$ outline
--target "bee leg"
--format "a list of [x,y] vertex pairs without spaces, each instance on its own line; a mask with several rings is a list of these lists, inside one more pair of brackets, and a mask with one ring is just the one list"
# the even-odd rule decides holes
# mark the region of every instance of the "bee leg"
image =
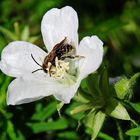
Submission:
[[67,58],[73,59],[78,58],[84,58],[84,56],[74,55],[76,56],[64,56],[60,58],[63,60]]
[[60,58],[62,59],[60,60],[63,60],[67,58],[75,59],[74,58],[76,57],[74,56],[64,56]]

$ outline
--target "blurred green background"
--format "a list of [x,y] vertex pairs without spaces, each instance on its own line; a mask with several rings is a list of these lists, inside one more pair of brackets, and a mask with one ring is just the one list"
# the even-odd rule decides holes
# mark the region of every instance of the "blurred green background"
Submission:
[[[66,0],[17,0],[0,0],[0,52],[10,42],[14,40],[22,40],[29,41],[43,47],[44,46],[40,30],[40,25],[42,17],[48,10],[54,7],[60,8],[67,5],[72,6],[77,11],[79,18],[79,41],[85,36],[98,35],[102,41],[103,39],[105,51],[104,62],[106,63],[110,77],[125,76],[129,77],[135,73],[140,71],[140,0]],[[76,102],[72,101],[70,105],[65,105],[62,109],[60,118],[56,108],[56,101],[52,98],[48,98],[32,103],[15,106],[6,106],[6,90],[12,78],[8,77],[2,73],[0,73],[0,140],[31,140],[29,139],[38,140],[89,140],[90,138],[89,132],[84,125],[80,124],[78,120],[83,117],[82,113],[73,116],[69,113],[72,107],[76,106]],[[117,133],[116,125],[113,121],[113,119],[108,119],[103,127],[102,132],[99,133],[98,139],[114,140],[119,139]],[[140,102],[140,86],[139,88],[140,81],[138,80],[134,90],[134,94],[132,98],[132,102]],[[130,123],[120,121],[119,122],[124,130],[123,133],[131,127]],[[132,116],[134,118],[140,123],[140,116],[131,110]],[[111,136],[110,139],[105,137],[107,134]],[[129,137],[124,134],[125,139],[129,139]],[[131,140],[134,138],[130,137]]]

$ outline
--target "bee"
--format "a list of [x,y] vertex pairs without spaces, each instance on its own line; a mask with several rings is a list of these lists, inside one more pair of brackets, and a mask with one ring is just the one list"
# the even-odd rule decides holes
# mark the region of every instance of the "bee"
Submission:
[[39,71],[37,70],[42,70],[46,73],[48,73],[49,70],[50,72],[51,67],[54,66],[55,66],[55,62],[56,56],[59,61],[60,59],[63,60],[66,58],[72,58],[74,57],[66,54],[68,54],[74,50],[74,47],[71,45],[67,43],[67,38],[65,37],[61,42],[55,45],[50,53],[45,57],[42,65],[39,64],[34,58],[32,54],[31,55],[32,59],[36,62],[35,63],[41,67],[41,69],[38,69],[32,72],[33,73]]

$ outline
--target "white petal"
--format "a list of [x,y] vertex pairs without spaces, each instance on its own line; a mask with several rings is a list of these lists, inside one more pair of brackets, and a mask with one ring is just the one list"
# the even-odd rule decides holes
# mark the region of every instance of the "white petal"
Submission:
[[57,91],[54,95],[55,96],[57,100],[61,101],[67,104],[68,102],[69,104],[72,98],[73,98],[77,91],[81,81],[80,78],[76,83],[70,86],[66,85],[59,85]]
[[38,66],[32,58],[31,55],[32,54],[34,58],[38,63],[42,65],[44,57],[47,55],[45,52],[38,47],[30,43],[22,41],[15,41],[9,44],[3,49],[1,57],[0,65],[0,69],[6,74],[10,76],[16,77],[30,73],[37,69],[41,68],[42,67]]
[[83,58],[81,58],[79,65],[80,75],[81,79],[85,78],[87,75],[97,70],[97,69],[100,65],[102,61],[103,55],[103,43],[97,36],[93,36],[91,37],[87,37],[83,38],[77,50],[78,55],[83,56],[85,57]]
[[42,98],[46,96],[52,95],[52,94],[54,90],[54,86],[53,81],[47,80],[47,76],[45,80],[45,77],[39,77],[32,75],[27,75],[29,76],[21,77],[20,77],[12,81],[8,88],[7,100],[7,104],[10,105],[21,104],[31,102]]
[[71,99],[75,94],[79,86],[80,82],[81,81],[76,82],[75,84],[71,86],[62,84],[59,82],[55,81],[51,78],[46,75],[47,76],[39,75],[35,75],[35,77],[32,73],[32,75],[27,75],[24,77],[20,77],[12,81],[8,88],[7,100],[7,104],[9,105],[13,105],[27,103],[40,99],[46,96],[54,95],[56,98],[57,99],[64,102],[65,103],[69,103]]
[[78,36],[77,32],[78,28],[78,19],[76,11],[71,7],[67,6],[61,9],[54,8],[47,12],[44,16],[42,20],[41,27],[42,34],[44,42],[49,52],[50,51],[51,51],[54,46],[58,43],[60,43],[66,36],[68,40],[68,41],[73,43],[75,46],[75,48],[78,44]]

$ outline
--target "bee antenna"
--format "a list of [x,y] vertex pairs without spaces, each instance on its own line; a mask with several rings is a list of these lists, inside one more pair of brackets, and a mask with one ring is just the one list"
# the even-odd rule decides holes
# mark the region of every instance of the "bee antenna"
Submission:
[[40,70],[44,70],[42,69],[37,69],[32,72],[33,73],[34,73]]
[[31,56],[35,63],[41,67],[42,67],[35,59],[31,53]]

